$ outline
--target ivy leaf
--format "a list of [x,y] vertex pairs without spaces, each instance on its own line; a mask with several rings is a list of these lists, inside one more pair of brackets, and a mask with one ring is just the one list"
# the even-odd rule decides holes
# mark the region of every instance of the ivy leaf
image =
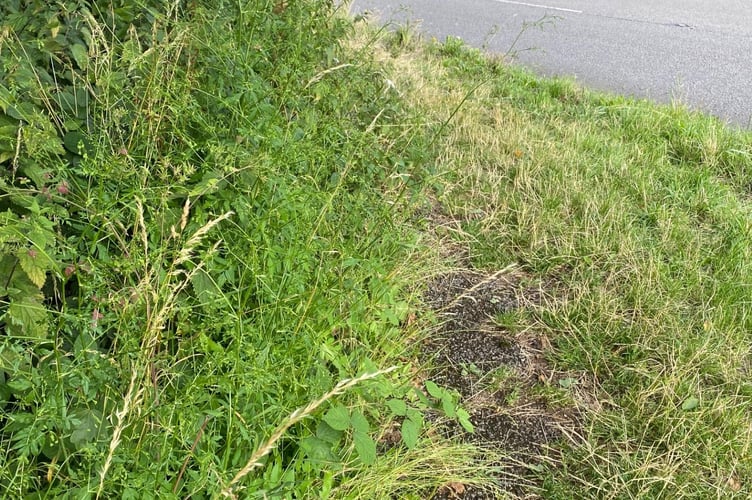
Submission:
[[369,434],[362,432],[356,430],[353,434],[353,439],[356,451],[363,464],[368,465],[372,465],[376,459],[376,444]]
[[405,401],[397,399],[391,399],[387,401],[387,405],[392,413],[393,415],[400,416],[405,416],[407,411],[407,406]]
[[421,426],[422,422],[417,422],[411,419],[404,419],[401,426],[401,431],[402,439],[407,448],[412,449],[417,443],[420,431]]
[[323,419],[332,429],[340,431],[347,430],[350,426],[350,416],[347,408],[341,405],[337,405],[329,410],[324,416]]

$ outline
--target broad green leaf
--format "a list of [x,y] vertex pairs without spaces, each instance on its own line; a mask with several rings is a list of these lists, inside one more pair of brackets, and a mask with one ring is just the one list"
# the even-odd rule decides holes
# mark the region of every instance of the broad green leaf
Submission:
[[9,380],[6,384],[13,394],[22,394],[29,390],[32,386],[32,382],[23,377],[20,377]]
[[36,250],[20,249],[16,255],[23,270],[34,284],[40,289],[43,287],[46,280],[46,268],[45,264],[47,260],[42,252]]
[[426,406],[430,406],[431,402],[428,398],[423,391],[418,388],[413,388],[413,392],[417,397],[421,405]]
[[320,421],[317,426],[316,431],[316,437],[333,445],[339,443],[343,436],[343,432],[338,430],[334,429],[325,422],[324,421]]
[[392,413],[393,415],[400,416],[405,416],[407,411],[407,406],[405,401],[397,399],[391,399],[387,401],[387,405]]
[[407,419],[411,420],[415,422],[421,427],[423,423],[423,414],[419,411],[415,409],[409,408],[407,411]]
[[218,295],[218,289],[212,278],[202,269],[198,269],[191,277],[191,284],[197,298],[202,302],[206,302],[210,301]]
[[31,103],[22,103],[17,106],[12,105],[8,105],[5,109],[6,114],[14,119],[19,120],[30,121],[30,117],[34,114],[35,108]]
[[71,53],[76,63],[80,69],[86,69],[88,65],[89,59],[88,51],[85,46],[79,43],[74,43],[70,48]]
[[93,441],[98,434],[101,421],[101,415],[92,410],[84,409],[77,409],[72,412],[71,416],[78,422],[74,427],[70,439],[71,443],[78,449]]
[[369,434],[362,432],[356,430],[353,434],[353,440],[356,451],[363,464],[368,465],[372,465],[376,459],[376,444]]
[[347,430],[350,426],[350,416],[347,408],[341,405],[337,405],[329,410],[324,416],[323,419],[332,429],[342,431]]
[[402,439],[406,446],[411,449],[417,444],[418,439],[420,431],[422,424],[421,422],[417,422],[411,419],[404,419],[401,426],[401,431]]
[[337,458],[333,453],[331,449],[332,448],[332,444],[313,436],[309,436],[299,441],[300,448],[305,452],[309,459],[316,461],[326,461],[330,462],[338,460]]
[[11,337],[31,338],[39,340],[43,340],[47,338],[47,311],[40,301],[33,297],[27,296],[20,299],[12,301],[7,310],[5,317],[10,323],[9,333]]
[[441,399],[443,395],[446,391],[442,389],[436,384],[432,381],[428,380],[425,382],[425,386],[428,393],[433,397],[437,399]]
[[[17,137],[18,131],[18,126],[14,124],[15,125],[8,125],[0,126],[0,140],[7,139],[9,140],[10,144],[14,144]],[[10,150],[15,151],[15,146],[11,146],[14,148]]]
[[70,131],[65,134],[63,138],[63,144],[66,150],[74,154],[79,155],[83,152],[91,151],[91,146],[87,140],[86,136],[79,131]]
[[44,249],[54,243],[55,235],[53,231],[47,229],[42,227],[36,226],[28,232],[27,236],[30,241],[38,248]]
[[350,420],[352,427],[356,432],[367,433],[370,431],[370,427],[368,421],[364,415],[359,410],[355,410],[351,415]]
[[10,389],[4,381],[5,375],[3,372],[0,372],[0,409],[2,409],[9,403],[12,394]]

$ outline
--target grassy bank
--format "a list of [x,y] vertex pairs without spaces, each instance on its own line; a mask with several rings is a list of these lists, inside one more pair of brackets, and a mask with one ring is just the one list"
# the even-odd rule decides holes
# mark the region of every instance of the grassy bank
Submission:
[[0,6],[0,445],[0,496],[92,498],[455,498],[539,495],[548,498],[749,497],[752,435],[748,285],[752,282],[748,189],[752,182],[751,136],[682,110],[590,93],[564,80],[542,80],[451,41],[426,44],[406,29],[391,33],[348,21],[330,2],[71,1],[11,3]]
[[[511,265],[539,288],[535,299],[494,315],[495,326],[510,343],[533,337],[543,346],[546,362],[534,380],[505,365],[480,377],[478,391],[502,396],[490,405],[499,415],[522,415],[535,407],[544,420],[567,408],[575,410],[556,445],[549,442],[529,468],[535,484],[526,489],[548,498],[748,498],[752,479],[752,392],[750,354],[751,219],[752,139],[747,132],[735,131],[710,118],[686,110],[589,92],[568,81],[541,79],[463,46],[457,40],[425,44],[400,32],[387,36],[379,58],[392,67],[398,90],[437,127],[452,117],[436,147],[436,164],[444,183],[435,192],[435,209],[443,214],[437,244],[463,247],[446,271],[461,267],[490,275]],[[468,408],[474,417],[489,406],[488,398],[469,398]]]

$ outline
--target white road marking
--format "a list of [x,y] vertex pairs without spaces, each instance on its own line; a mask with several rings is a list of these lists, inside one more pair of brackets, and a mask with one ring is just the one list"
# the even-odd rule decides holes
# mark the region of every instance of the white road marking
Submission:
[[571,9],[549,6],[545,5],[522,2],[507,0],[493,0],[500,3],[501,3],[518,5],[539,8],[579,14],[582,14],[583,11]]

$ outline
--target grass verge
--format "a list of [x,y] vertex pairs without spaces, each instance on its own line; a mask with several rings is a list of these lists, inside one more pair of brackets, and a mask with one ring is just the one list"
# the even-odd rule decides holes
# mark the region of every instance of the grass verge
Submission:
[[524,308],[496,312],[495,321],[510,342],[525,333],[545,341],[545,374],[532,384],[504,374],[503,385],[516,384],[517,393],[495,404],[497,413],[509,414],[534,400],[546,408],[575,407],[578,422],[527,475],[537,482],[520,493],[553,498],[748,498],[752,493],[752,406],[750,312],[752,209],[749,196],[752,138],[747,132],[731,130],[714,119],[674,106],[664,106],[590,92],[568,81],[542,79],[448,39],[445,43],[424,43],[398,33],[385,35],[378,57],[392,68],[397,90],[443,133],[432,152],[442,183],[436,188],[433,210],[442,216],[427,219],[429,227],[442,220],[436,244],[451,249],[446,273],[461,268],[491,274],[512,264],[537,283],[542,293]]

